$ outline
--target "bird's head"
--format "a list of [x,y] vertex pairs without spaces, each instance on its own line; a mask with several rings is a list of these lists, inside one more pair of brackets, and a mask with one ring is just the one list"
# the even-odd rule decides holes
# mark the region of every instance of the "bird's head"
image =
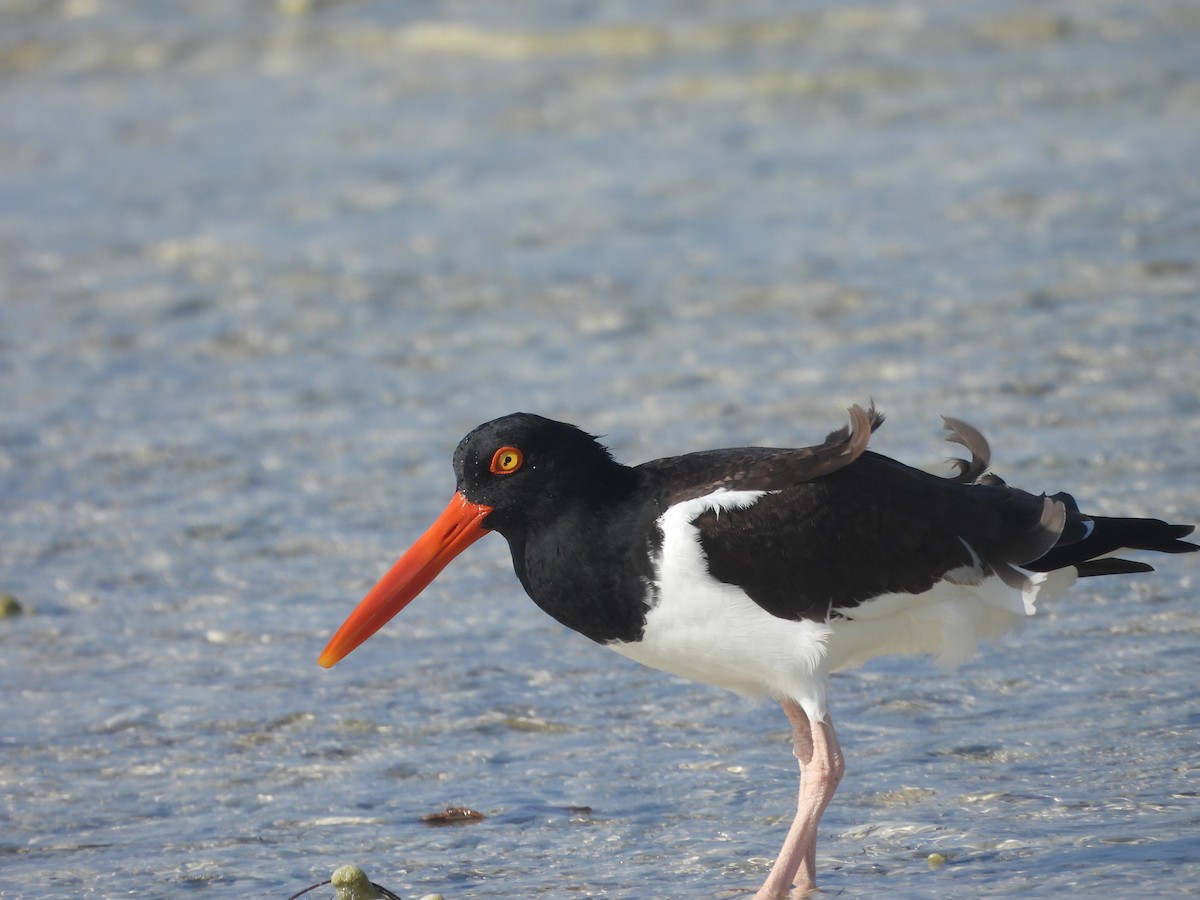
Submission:
[[459,443],[453,458],[457,490],[445,510],[358,605],[330,641],[318,660],[322,666],[332,667],[373,634],[424,590],[449,562],[489,531],[498,531],[511,541],[522,539],[530,528],[550,523],[565,510],[593,498],[611,484],[612,473],[621,469],[594,437],[571,425],[526,413],[515,413],[478,426]]

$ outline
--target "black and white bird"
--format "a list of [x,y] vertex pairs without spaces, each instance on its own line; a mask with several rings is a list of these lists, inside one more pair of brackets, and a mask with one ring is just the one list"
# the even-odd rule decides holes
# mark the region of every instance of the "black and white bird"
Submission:
[[827,700],[830,673],[884,654],[929,654],[950,665],[970,657],[979,641],[1004,634],[1080,577],[1153,571],[1150,565],[1113,556],[1124,549],[1182,554],[1200,549],[1180,539],[1194,528],[1153,519],[1088,516],[1068,493],[1034,496],[986,472],[990,449],[981,434],[962,421],[945,418],[949,438],[971,452],[949,479],[929,474],[866,449],[883,415],[857,406],[850,408],[850,423],[817,446],[795,449],[750,447],[705,451],[624,467],[593,437],[573,426],[522,412],[484,423],[462,439],[452,459],[458,488],[447,508],[353,611],[319,658],[327,668],[346,656],[415,598],[455,556],[491,530],[506,537],[520,584],[537,605],[564,625],[634,660],[679,676],[780,702],[790,722],[801,775],[797,814],[758,898],[779,898],[814,887],[817,827],[845,769]]

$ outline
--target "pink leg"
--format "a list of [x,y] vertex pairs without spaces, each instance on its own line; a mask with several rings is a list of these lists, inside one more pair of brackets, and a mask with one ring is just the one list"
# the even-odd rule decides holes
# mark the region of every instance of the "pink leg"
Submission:
[[793,727],[793,751],[799,763],[801,778],[796,815],[780,852],[765,883],[755,895],[756,900],[780,900],[787,897],[794,887],[800,897],[815,889],[816,840],[818,823],[838,787],[844,771],[844,761],[831,720],[816,723],[814,728],[803,710],[791,700],[780,702]]

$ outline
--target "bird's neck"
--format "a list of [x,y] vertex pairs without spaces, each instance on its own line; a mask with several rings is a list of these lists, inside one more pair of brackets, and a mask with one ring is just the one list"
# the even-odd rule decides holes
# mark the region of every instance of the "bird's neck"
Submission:
[[601,498],[564,508],[560,515],[532,530],[506,535],[512,553],[514,569],[527,593],[539,607],[561,623],[599,643],[638,639],[644,625],[652,570],[650,539],[658,509],[633,503],[628,496],[609,491],[606,502]]

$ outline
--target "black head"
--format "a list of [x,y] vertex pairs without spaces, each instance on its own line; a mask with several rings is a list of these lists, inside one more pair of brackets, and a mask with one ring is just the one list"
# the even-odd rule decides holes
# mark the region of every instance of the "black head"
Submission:
[[516,413],[482,424],[471,432],[458,445],[453,460],[457,489],[471,502],[494,508],[483,526],[513,537],[535,524],[548,523],[576,504],[600,502],[617,494],[628,481],[629,470],[616,463],[597,439],[574,426],[532,414]]

